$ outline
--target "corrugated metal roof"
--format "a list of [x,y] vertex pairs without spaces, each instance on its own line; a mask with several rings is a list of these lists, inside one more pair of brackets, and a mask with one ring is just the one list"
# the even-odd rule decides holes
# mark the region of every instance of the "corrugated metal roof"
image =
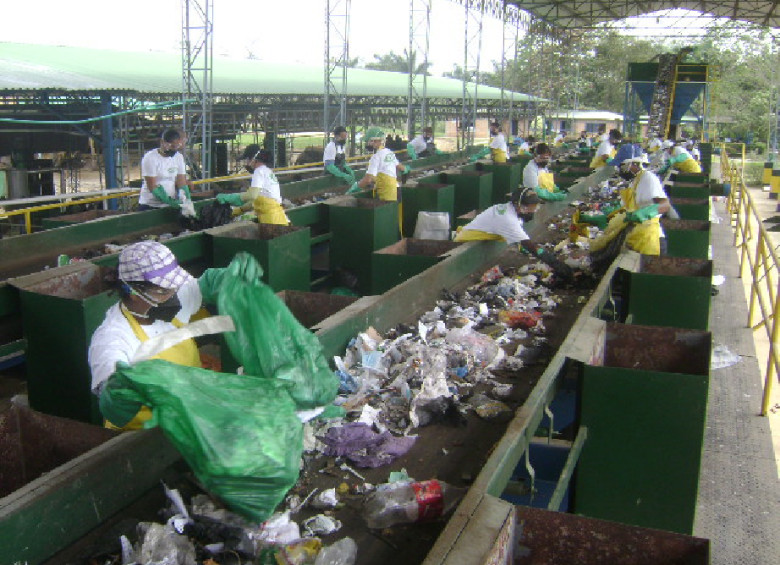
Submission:
[[590,110],[579,110],[575,111],[571,110],[559,110],[556,112],[549,115],[549,118],[556,119],[592,120],[607,121],[622,120],[624,115],[608,111]]
[[[131,52],[13,43],[0,43],[0,66],[3,70],[0,80],[0,90],[60,90],[79,91],[102,90],[131,91],[160,94],[180,94],[182,85],[181,56],[175,53]],[[323,95],[323,69],[319,67],[271,63],[259,61],[213,57],[213,93],[218,94],[278,94]],[[408,96],[408,75],[404,73],[385,72],[360,69],[348,69],[348,96]],[[429,98],[461,98],[463,85],[459,80],[437,77],[427,77],[427,93]],[[478,98],[495,100],[501,98],[501,89],[479,85]],[[532,96],[515,93],[514,102],[533,100]]]

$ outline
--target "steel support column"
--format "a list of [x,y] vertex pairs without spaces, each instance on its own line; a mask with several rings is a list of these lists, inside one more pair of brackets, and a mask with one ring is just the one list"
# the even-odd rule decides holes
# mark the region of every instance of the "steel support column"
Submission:
[[[189,147],[200,144],[200,161],[197,165],[189,158],[190,176],[200,178],[211,178],[212,111],[213,78],[212,74],[213,60],[213,0],[182,0],[182,98],[183,128],[188,138]],[[202,189],[209,188],[201,184]],[[189,151],[184,155],[192,155]]]
[[[324,85],[323,130],[324,144],[328,141],[331,131],[338,125],[346,126],[347,118],[346,108],[347,94],[347,67],[349,59],[349,20],[351,0],[326,0],[325,26],[326,30],[325,36]],[[337,110],[332,109],[330,105],[337,105]]]
[[[410,0],[409,13],[410,17],[408,58],[409,64],[408,112],[407,123],[407,132],[409,141],[416,135],[415,125],[418,121],[422,130],[427,124],[427,75],[430,29],[430,17],[432,0]],[[419,60],[422,73],[417,73]]]
[[461,130],[459,148],[462,149],[474,143],[477,115],[478,89],[482,31],[482,24],[483,12],[477,5],[472,9],[467,1],[464,7],[465,14],[464,35],[464,62],[462,82],[463,89],[462,94]]
[[[501,72],[501,121],[508,124],[507,135],[512,136],[512,124],[514,116],[514,99],[515,77],[518,61],[518,44],[521,22],[520,13],[516,10],[511,10],[507,5],[502,13],[503,29]],[[511,64],[511,70],[506,69]]]

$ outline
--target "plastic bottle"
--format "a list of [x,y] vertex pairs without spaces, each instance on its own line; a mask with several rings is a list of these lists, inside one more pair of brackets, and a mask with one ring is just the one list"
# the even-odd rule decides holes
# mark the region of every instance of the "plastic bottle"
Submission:
[[322,549],[316,557],[315,565],[353,565],[357,556],[357,546],[354,540],[348,536]]
[[434,520],[451,511],[457,504],[465,493],[466,489],[458,488],[439,480],[429,480],[421,482],[406,481],[379,485],[374,493],[368,496],[364,504],[363,515],[369,528],[376,529],[383,529],[396,524],[422,522]]

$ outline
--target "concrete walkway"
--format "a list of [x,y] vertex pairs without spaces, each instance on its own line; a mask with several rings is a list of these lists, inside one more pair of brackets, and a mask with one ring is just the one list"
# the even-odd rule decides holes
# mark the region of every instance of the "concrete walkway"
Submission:
[[[769,419],[780,420],[780,412],[764,418],[758,415],[761,400],[763,356],[757,356],[753,332],[746,327],[747,309],[743,280],[738,277],[738,259],[724,201],[712,204],[722,222],[712,225],[712,240],[714,273],[724,275],[726,279],[717,296],[713,297],[710,322],[714,345],[725,345],[729,350],[742,356],[741,361],[733,366],[712,371],[709,396],[708,415],[694,535],[711,539],[712,564],[720,565],[763,565],[780,563],[780,483]],[[756,199],[767,199],[765,195],[756,195]],[[755,334],[760,339],[762,331]]]

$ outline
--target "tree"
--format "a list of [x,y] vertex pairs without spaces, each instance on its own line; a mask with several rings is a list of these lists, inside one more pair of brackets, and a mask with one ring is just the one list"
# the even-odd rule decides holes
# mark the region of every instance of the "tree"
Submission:
[[412,50],[411,58],[405,48],[402,54],[397,54],[392,51],[388,54],[381,55],[374,54],[375,61],[366,63],[364,68],[368,69],[384,71],[401,72],[408,73],[411,65],[415,70],[415,74],[425,74],[430,76],[429,68],[430,70],[431,62],[417,64],[416,59],[416,52]]

